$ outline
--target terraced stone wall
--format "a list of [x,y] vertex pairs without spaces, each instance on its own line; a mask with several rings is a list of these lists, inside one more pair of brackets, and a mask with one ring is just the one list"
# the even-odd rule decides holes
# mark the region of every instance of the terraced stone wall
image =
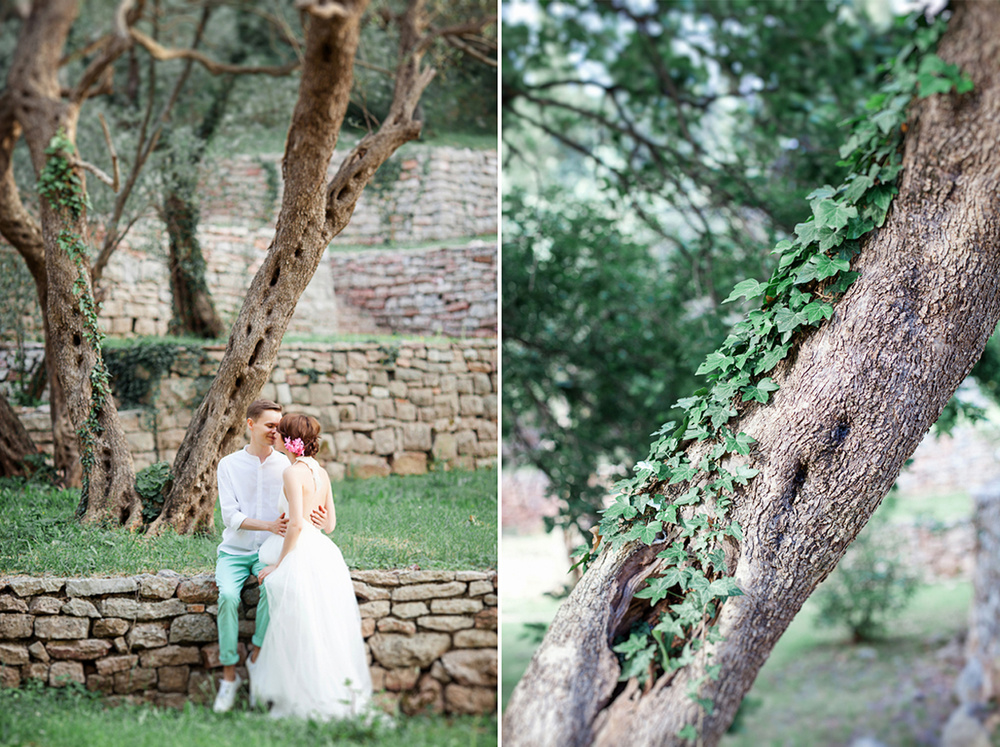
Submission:
[[[218,591],[212,573],[187,578],[166,569],[155,574],[107,578],[0,577],[0,687],[17,687],[30,678],[58,687],[76,681],[114,701],[148,702],[181,708],[185,702],[211,703],[221,674],[216,624]],[[379,700],[410,715],[427,710],[438,713],[491,713],[497,709],[497,572],[460,571],[352,570],[373,681]],[[238,673],[245,679],[245,657],[254,631],[258,584],[251,576],[242,592]]]

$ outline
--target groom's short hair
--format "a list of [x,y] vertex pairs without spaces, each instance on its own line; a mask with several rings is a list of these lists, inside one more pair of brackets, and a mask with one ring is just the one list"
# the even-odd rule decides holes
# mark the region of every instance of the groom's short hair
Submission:
[[282,410],[281,405],[273,401],[265,399],[257,399],[249,405],[246,415],[247,418],[256,421],[264,411],[275,411],[281,414]]

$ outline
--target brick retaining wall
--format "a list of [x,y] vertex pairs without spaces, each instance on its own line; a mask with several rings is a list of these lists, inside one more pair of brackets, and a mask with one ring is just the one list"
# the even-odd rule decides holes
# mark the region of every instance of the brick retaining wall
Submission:
[[[56,687],[73,680],[116,700],[145,701],[178,708],[188,701],[210,703],[221,675],[215,618],[218,592],[212,573],[187,578],[169,570],[154,574],[108,578],[0,577],[0,687],[15,687],[32,678]],[[455,571],[356,570],[351,572],[362,615],[362,629],[375,692],[384,691],[380,699],[398,703],[403,713],[493,713],[497,708],[497,572]],[[239,673],[246,679],[244,660],[254,629],[258,584],[252,576],[244,587],[240,609]]]

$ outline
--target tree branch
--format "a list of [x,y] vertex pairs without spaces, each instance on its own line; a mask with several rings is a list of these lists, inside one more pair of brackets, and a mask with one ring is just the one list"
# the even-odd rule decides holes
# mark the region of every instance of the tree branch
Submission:
[[301,60],[295,60],[281,66],[246,66],[221,63],[194,49],[171,49],[164,47],[150,37],[133,28],[129,32],[132,38],[150,54],[155,60],[164,61],[176,59],[187,59],[200,63],[211,75],[232,74],[259,74],[280,77],[287,75],[301,66]]

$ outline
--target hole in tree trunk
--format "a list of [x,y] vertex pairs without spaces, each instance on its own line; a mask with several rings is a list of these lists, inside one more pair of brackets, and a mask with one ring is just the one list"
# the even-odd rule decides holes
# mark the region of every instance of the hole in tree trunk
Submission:
[[252,324],[248,324],[246,330],[246,334],[249,338],[252,332]]
[[300,258],[302,253],[301,247],[295,249],[294,256],[296,258]]
[[269,285],[273,287],[277,284],[280,274],[280,267],[276,267],[270,281]]
[[247,367],[250,367],[254,364],[258,357],[263,344],[263,340],[258,340],[258,341],[248,361]]
[[234,387],[237,390],[241,388],[243,381],[243,377],[241,376],[237,376],[235,380]]
[[78,333],[74,333],[73,336],[73,345],[76,347],[80,346],[80,345],[82,341],[81,335]]

